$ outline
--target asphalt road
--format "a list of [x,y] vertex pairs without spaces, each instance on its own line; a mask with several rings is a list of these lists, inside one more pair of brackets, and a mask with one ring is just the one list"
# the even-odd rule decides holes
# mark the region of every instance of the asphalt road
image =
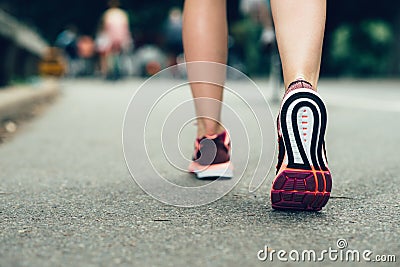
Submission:
[[[395,255],[400,262],[399,206],[400,182],[400,81],[320,81],[320,91],[327,103],[330,118],[327,138],[329,163],[333,174],[333,196],[322,212],[281,212],[272,210],[269,204],[269,190],[273,177],[271,173],[258,191],[249,194],[246,182],[241,183],[230,193],[212,204],[194,208],[176,207],[164,204],[147,195],[133,181],[124,162],[121,139],[123,115],[130,98],[143,80],[129,80],[113,83],[105,83],[100,80],[62,81],[62,95],[44,114],[23,126],[16,136],[0,146],[0,266],[266,266],[272,264],[269,260],[262,262],[256,256],[267,245],[270,250],[312,250],[337,249],[337,239],[346,239],[349,249],[373,251],[371,258],[377,255]],[[303,263],[306,267],[321,264],[325,266],[335,265],[351,266],[359,264],[337,260],[332,262],[327,256],[323,263]],[[183,174],[184,184],[194,186],[202,184],[189,175]],[[268,84],[264,81],[257,81],[269,99]],[[284,266],[299,263],[281,262],[275,257],[273,263]],[[253,106],[260,108],[263,102],[254,100]],[[279,107],[274,103],[271,107],[274,115]],[[381,266],[396,266],[396,263],[386,263]],[[190,142],[185,150],[192,147]]]

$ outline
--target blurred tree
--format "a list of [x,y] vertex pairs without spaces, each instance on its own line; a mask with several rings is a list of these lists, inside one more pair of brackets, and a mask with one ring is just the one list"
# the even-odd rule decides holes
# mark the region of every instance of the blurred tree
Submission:
[[348,0],[336,0],[332,1],[328,1],[328,6],[326,32],[323,54],[323,62],[321,71],[323,75],[335,76],[339,75],[364,76],[384,76],[391,75],[400,76],[399,64],[400,60],[400,2],[397,0],[381,0],[378,5],[376,1],[368,0],[364,1]]
[[355,25],[343,24],[336,29],[332,35],[332,42],[329,54],[330,63],[332,68],[336,68],[335,72],[343,75],[358,76],[369,76],[384,75],[388,74],[391,67],[390,56],[390,52],[393,45],[394,36],[393,31],[389,24],[381,20],[365,20]]

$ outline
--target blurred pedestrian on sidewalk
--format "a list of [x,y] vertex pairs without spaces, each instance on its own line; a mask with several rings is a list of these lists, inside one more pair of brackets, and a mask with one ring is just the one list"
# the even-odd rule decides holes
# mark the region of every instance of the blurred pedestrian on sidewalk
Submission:
[[250,75],[260,74],[264,74],[264,68],[259,66],[266,63],[262,56],[260,56],[261,52],[264,52],[265,48],[269,47],[275,42],[275,37],[269,4],[269,0],[241,0],[239,8],[243,18],[232,26],[232,32],[235,42],[242,49],[241,51],[246,68],[246,73]]
[[129,27],[129,19],[128,14],[124,10],[120,8],[120,2],[117,0],[111,0],[108,2],[109,8],[104,13],[101,19],[101,25],[96,40],[97,49],[100,55],[100,69],[103,77],[109,77],[109,75],[115,75],[119,76],[120,72],[120,60],[119,56],[124,52],[128,51],[134,46]]
[[63,50],[63,55],[65,58],[67,62],[67,72],[69,75],[74,76],[77,71],[77,60],[78,56],[77,47],[77,38],[78,30],[76,26],[74,25],[68,25],[57,37],[55,42],[55,46]]
[[182,12],[180,8],[174,7],[169,11],[169,15],[165,25],[165,40],[166,48],[168,55],[168,66],[171,66],[177,64],[177,57],[183,53],[182,34]]

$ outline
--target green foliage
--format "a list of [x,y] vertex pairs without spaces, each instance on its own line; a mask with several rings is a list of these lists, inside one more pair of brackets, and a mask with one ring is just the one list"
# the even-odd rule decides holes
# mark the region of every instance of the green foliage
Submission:
[[343,24],[337,28],[332,34],[330,49],[330,62],[338,74],[356,76],[370,76],[383,75],[388,73],[391,63],[390,58],[391,54],[390,50],[393,45],[394,39],[394,31],[388,23],[382,20],[364,20],[356,24]]

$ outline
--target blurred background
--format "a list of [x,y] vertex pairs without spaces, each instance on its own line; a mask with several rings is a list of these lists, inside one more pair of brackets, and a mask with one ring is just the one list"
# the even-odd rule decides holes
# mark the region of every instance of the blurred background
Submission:
[[[113,80],[129,76],[149,76],[163,68],[178,63],[183,60],[180,32],[182,19],[181,14],[183,0],[154,0],[150,1],[128,0],[113,1],[103,0],[74,0],[64,1],[42,0],[31,1],[25,0],[0,0],[0,87],[41,73],[68,77],[93,76]],[[400,77],[400,2],[395,0],[382,0],[378,3],[371,0],[336,0],[328,1],[327,22],[321,73],[321,77],[372,77],[387,78]],[[265,16],[268,6],[259,6],[265,1],[228,0],[228,17],[230,30],[229,47],[230,51],[229,64],[253,77],[268,76],[273,70],[273,66],[278,64],[276,54],[276,47],[269,15]],[[115,44],[106,33],[122,27],[126,23],[126,29],[120,31],[120,41]],[[123,12],[106,15],[108,11],[118,9]],[[107,15],[114,21],[110,27],[107,26]]]

